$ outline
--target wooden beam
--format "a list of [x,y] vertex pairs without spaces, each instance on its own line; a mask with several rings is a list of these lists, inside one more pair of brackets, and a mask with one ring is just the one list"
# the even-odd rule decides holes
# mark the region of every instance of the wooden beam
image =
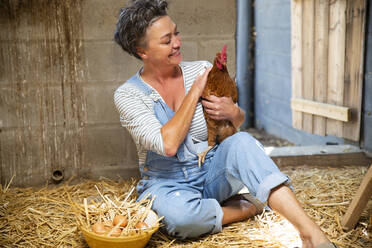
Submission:
[[363,179],[361,184],[356,193],[348,209],[341,222],[342,227],[346,230],[349,230],[353,228],[356,224],[357,223],[364,208],[367,204],[372,194],[372,164]]
[[265,151],[268,156],[280,167],[293,166],[310,165],[327,166],[335,166],[333,167],[343,166],[358,165],[367,166],[372,163],[372,158],[367,156],[360,148],[355,146],[349,145],[328,145],[326,146],[301,146],[279,147],[265,147]]
[[294,110],[312,114],[325,117],[336,120],[347,122],[350,120],[350,112],[351,112],[350,108],[346,107],[329,104],[312,101],[309,100],[292,98],[291,101],[291,108]]

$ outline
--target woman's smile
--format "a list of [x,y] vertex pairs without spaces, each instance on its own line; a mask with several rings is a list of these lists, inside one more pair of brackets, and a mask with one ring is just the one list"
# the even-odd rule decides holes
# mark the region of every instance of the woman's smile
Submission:
[[168,56],[170,57],[177,57],[181,55],[180,50],[181,49],[176,49],[178,50],[173,53]]

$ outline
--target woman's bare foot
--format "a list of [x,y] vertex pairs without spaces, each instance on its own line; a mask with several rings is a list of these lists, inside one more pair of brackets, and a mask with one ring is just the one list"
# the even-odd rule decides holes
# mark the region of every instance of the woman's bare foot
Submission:
[[251,203],[243,198],[243,197],[239,195],[236,195],[231,197],[225,201],[221,204],[224,215],[222,221],[223,225],[235,222],[244,220],[254,216],[257,212],[257,208]]

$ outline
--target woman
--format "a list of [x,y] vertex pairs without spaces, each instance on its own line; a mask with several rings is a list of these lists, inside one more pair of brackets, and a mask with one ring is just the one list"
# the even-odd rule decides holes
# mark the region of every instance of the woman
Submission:
[[[132,2],[120,11],[114,40],[127,52],[143,62],[143,67],[125,83],[116,90],[114,97],[115,103],[119,112],[122,125],[127,128],[136,143],[139,157],[139,165],[142,178],[136,187],[140,199],[149,194],[154,198],[153,208],[160,216],[164,216],[165,229],[169,234],[178,238],[196,237],[203,234],[219,232],[225,224],[246,219],[262,211],[261,205],[265,203],[288,219],[300,232],[304,247],[334,247],[318,227],[306,214],[289,187],[289,180],[266,155],[258,142],[247,133],[240,132],[228,138],[209,152],[203,165],[199,168],[197,154],[205,150],[207,146],[207,130],[203,113],[203,106],[212,118],[230,120],[237,129],[244,121],[244,112],[228,98],[212,97],[199,101],[211,66],[207,61],[183,62],[180,51],[181,39],[176,25],[166,13],[167,5],[166,0],[139,0]],[[243,199],[234,197],[244,185],[249,188],[251,195],[243,194]]]

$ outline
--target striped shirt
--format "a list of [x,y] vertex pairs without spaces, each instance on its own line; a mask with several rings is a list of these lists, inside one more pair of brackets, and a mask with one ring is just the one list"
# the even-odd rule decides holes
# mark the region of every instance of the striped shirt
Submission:
[[[154,90],[150,95],[146,95],[134,85],[123,83],[115,92],[114,97],[114,101],[120,115],[121,125],[127,129],[131,135],[136,145],[139,159],[139,164],[145,163],[147,151],[149,150],[165,156],[163,141],[160,130],[162,126],[158,119],[157,119],[153,110],[154,99],[162,99],[159,93],[148,84],[147,85]],[[181,62],[179,65],[182,71],[186,95],[191,87],[197,75],[207,67],[212,66],[208,61],[196,61],[194,62]],[[199,102],[197,106],[190,126],[189,133],[194,141],[198,142],[207,140],[208,134],[205,120],[201,103]],[[142,69],[137,72],[137,76],[140,78],[140,72]]]

